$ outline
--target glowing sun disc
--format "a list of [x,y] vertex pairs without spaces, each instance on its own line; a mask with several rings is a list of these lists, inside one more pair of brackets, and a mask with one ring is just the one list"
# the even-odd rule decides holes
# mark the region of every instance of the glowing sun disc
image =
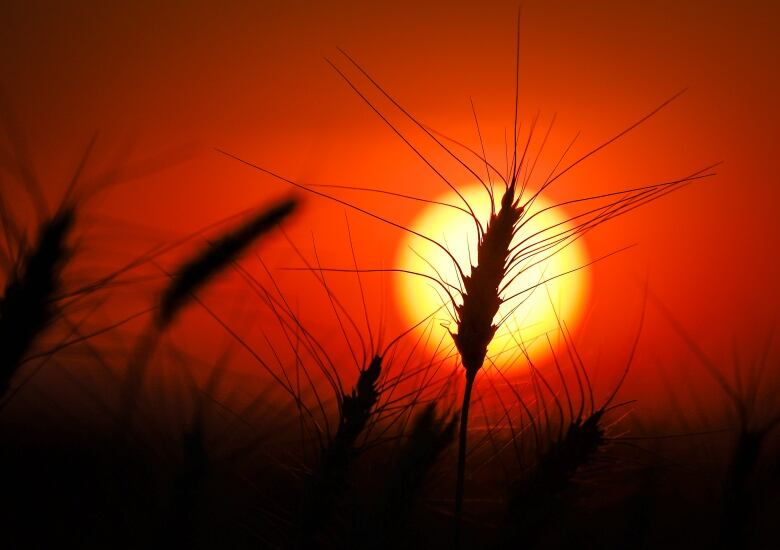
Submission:
[[[521,272],[502,293],[503,303],[493,323],[507,317],[488,348],[488,355],[498,366],[527,365],[523,348],[533,361],[540,361],[550,353],[546,334],[555,342],[554,335],[559,329],[559,320],[572,330],[581,317],[590,282],[587,268],[578,269],[588,263],[588,257],[582,239],[569,240],[544,252],[534,255],[523,262]],[[406,321],[413,325],[435,311],[432,323],[424,323],[419,330],[433,330],[428,340],[433,347],[439,344],[450,346],[452,341],[446,330],[457,332],[451,301],[440,285],[425,277],[404,274],[398,277],[395,290]],[[476,260],[477,229],[468,214],[447,206],[430,205],[409,225],[410,229],[437,241],[447,248],[467,276]],[[434,243],[410,234],[401,243],[396,263],[399,268],[425,274],[460,288],[458,274],[449,255]],[[515,237],[512,244],[552,243],[564,232],[572,227],[563,210],[538,197],[523,218],[527,222]],[[459,188],[460,192],[485,227],[490,214],[490,199],[481,184]],[[465,207],[462,200],[453,191],[435,200],[441,202]],[[498,211],[503,189],[496,185],[495,202]],[[532,196],[533,191],[526,190],[523,201]],[[458,293],[453,290],[453,295],[460,304]],[[516,268],[509,276],[518,273]]]

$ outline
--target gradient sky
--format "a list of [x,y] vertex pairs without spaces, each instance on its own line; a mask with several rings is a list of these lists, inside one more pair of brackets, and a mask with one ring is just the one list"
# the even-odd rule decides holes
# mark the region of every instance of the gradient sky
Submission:
[[[415,115],[434,128],[476,147],[478,143],[469,100],[473,98],[490,158],[503,165],[505,128],[512,126],[516,2],[491,2],[488,8],[473,2],[282,2],[130,2],[123,6],[102,2],[4,2],[0,8],[0,90],[28,138],[32,155],[55,203],[69,171],[95,131],[100,131],[99,162],[107,163],[118,143],[132,143],[134,159],[181,146],[193,147],[195,158],[108,192],[90,207],[94,218],[148,227],[166,236],[179,235],[290,190],[284,184],[262,176],[213,151],[220,147],[301,182],[347,184],[434,195],[446,190],[327,64],[325,57],[346,68],[337,48],[345,48]],[[551,161],[578,130],[579,153],[611,136],[684,87],[688,92],[649,122],[581,167],[552,191],[552,200],[677,178],[720,160],[717,177],[688,187],[594,232],[586,242],[594,257],[636,242],[636,247],[595,267],[589,324],[581,336],[598,352],[624,357],[641,311],[644,280],[706,350],[729,354],[733,341],[746,357],[753,355],[779,310],[780,189],[776,167],[780,120],[780,37],[780,9],[776,2],[614,2],[526,1],[521,7],[520,116],[528,121],[538,109],[545,122],[555,113],[558,121],[546,150]],[[311,198],[291,232],[295,240],[306,244],[314,233],[325,264],[337,265],[350,257],[343,208]],[[363,266],[387,265],[393,259],[399,233],[350,213],[355,249]],[[667,321],[649,306],[645,357],[673,368],[684,352]],[[402,224],[414,218],[417,206],[361,195],[346,195],[362,206],[383,210]],[[633,378],[638,386],[648,375],[640,372]],[[452,172],[456,182],[467,183],[463,175]],[[374,246],[384,238],[388,248]]]

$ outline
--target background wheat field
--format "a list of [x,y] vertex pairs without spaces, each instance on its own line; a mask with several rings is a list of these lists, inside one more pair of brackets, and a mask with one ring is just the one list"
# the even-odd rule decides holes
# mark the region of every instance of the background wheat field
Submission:
[[780,303],[780,193],[776,169],[780,84],[780,11],[774,2],[491,2],[263,2],[4,2],[0,7],[0,516],[0,546],[8,548],[776,548],[780,505],[780,348],[775,334]]

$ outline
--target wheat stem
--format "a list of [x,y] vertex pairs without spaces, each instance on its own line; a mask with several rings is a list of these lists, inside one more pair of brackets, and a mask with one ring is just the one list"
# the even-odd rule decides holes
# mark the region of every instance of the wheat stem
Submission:
[[460,535],[462,515],[466,460],[468,423],[470,403],[473,386],[477,371],[475,370],[468,370],[466,376],[466,381],[460,419],[458,456],[456,485],[455,506],[455,511],[454,548],[459,548],[460,544]]

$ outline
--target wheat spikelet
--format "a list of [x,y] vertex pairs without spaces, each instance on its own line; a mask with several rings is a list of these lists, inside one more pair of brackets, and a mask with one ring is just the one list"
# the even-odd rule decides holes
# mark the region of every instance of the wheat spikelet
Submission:
[[394,470],[390,475],[382,518],[382,548],[396,548],[408,546],[410,516],[413,512],[433,468],[443,453],[454,439],[458,419],[457,415],[437,417],[435,403],[431,402],[417,415],[407,442],[400,451]]
[[523,210],[514,199],[515,187],[511,183],[507,188],[502,198],[500,210],[491,216],[486,229],[480,238],[477,250],[477,264],[472,267],[471,274],[464,277],[462,297],[462,303],[455,306],[457,317],[457,334],[452,335],[468,375],[473,377],[481,367],[487,353],[487,348],[497,329],[493,322],[502,301],[499,291],[507,272],[511,241],[514,235],[515,227],[521,217]]
[[56,314],[56,295],[61,285],[61,272],[69,257],[67,241],[75,222],[75,211],[71,208],[63,208],[50,219],[42,224],[36,245],[29,250],[10,277],[0,304],[0,397],[7,392],[11,379],[38,337],[49,325]]
[[158,312],[152,324],[140,335],[128,362],[121,400],[125,418],[121,424],[121,431],[126,432],[130,430],[149,362],[157,346],[160,336],[181,310],[190,300],[197,299],[194,294],[233,262],[260,237],[273,229],[297,208],[298,202],[295,198],[288,198],[267,209],[261,211],[237,228],[224,234],[200,252],[179,266],[172,275],[170,284],[163,290],[158,303]]
[[582,468],[590,463],[605,441],[603,427],[601,426],[604,410],[598,409],[584,419],[576,418],[571,421],[563,437],[552,441],[548,448],[541,454],[527,476],[514,482],[510,488],[507,513],[500,548],[516,548],[518,540],[523,540],[526,546],[533,547],[536,543],[544,525],[555,516],[556,506],[561,504],[563,495],[573,486],[575,474]]
[[333,502],[342,492],[346,483],[346,474],[356,451],[355,446],[358,438],[366,427],[379,398],[380,393],[376,385],[382,370],[382,356],[376,355],[370,362],[369,366],[361,371],[355,386],[350,394],[341,394],[341,400],[339,426],[334,437],[322,451],[320,461],[316,468],[307,478],[297,528],[297,548],[310,548],[332,511]]
[[222,236],[199,254],[180,266],[173,275],[171,283],[165,290],[160,299],[160,306],[157,322],[160,328],[166,327],[184,305],[192,294],[229,265],[258,238],[275,227],[295,210],[298,204],[297,199],[289,198],[256,215],[237,229]]
[[501,201],[501,207],[497,213],[492,213],[485,231],[480,235],[477,251],[477,264],[471,268],[471,274],[463,277],[462,303],[455,305],[457,332],[452,335],[466,373],[463,403],[461,409],[455,503],[455,531],[456,547],[459,542],[459,533],[462,511],[465,472],[466,448],[470,399],[474,381],[486,358],[488,346],[498,327],[493,322],[502,301],[500,290],[507,274],[511,243],[523,210],[515,196],[515,180],[507,186]]

